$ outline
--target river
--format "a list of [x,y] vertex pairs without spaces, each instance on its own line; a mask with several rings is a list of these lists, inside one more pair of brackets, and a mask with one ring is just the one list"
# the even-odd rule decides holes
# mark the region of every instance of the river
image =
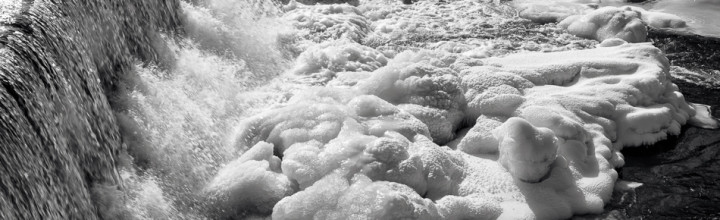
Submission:
[[[528,51],[560,51],[593,48],[597,42],[566,35],[554,27],[536,25],[514,19],[467,24],[464,16],[451,12],[465,8],[457,6],[440,6],[437,10],[453,16],[421,15],[436,23],[424,26],[401,16],[416,16],[415,12],[402,13],[408,7],[396,4],[386,10],[381,7],[354,9],[343,7],[319,9],[311,12],[331,14],[309,27],[301,27],[311,16],[296,15],[292,26],[284,12],[293,9],[268,0],[147,1],[86,1],[82,0],[54,1],[10,0],[0,2],[0,148],[0,219],[200,219],[268,216],[267,207],[252,207],[264,211],[226,210],[208,196],[207,187],[223,168],[243,155],[251,146],[236,146],[239,134],[244,134],[239,125],[256,115],[266,114],[268,109],[288,103],[298,92],[325,83],[321,77],[331,76],[345,79],[338,87],[353,85],[363,76],[349,76],[343,72],[371,72],[384,65],[402,50],[417,50],[430,47],[454,54],[441,59],[453,61],[459,53],[472,59]],[[687,19],[694,33],[720,37],[720,1],[663,0],[640,5],[646,9],[676,14]],[[312,77],[300,78],[292,73],[316,67],[310,65],[298,67],[296,59],[304,51],[330,38],[349,38],[336,44],[354,46],[341,50],[352,55],[327,62],[324,70]],[[642,181],[626,172],[648,168],[643,164],[661,161],[629,153],[627,167],[619,172],[622,179]],[[476,6],[472,12],[483,18],[512,14],[512,8]],[[373,21],[392,18],[391,13],[398,13],[395,23],[388,21],[371,38],[368,24]],[[334,51],[324,50],[315,61],[311,55],[301,56],[309,63],[328,58]],[[359,38],[374,48],[355,46]],[[328,70],[337,63],[347,64],[344,69]],[[700,92],[693,92],[687,97],[700,101]],[[294,179],[289,188],[293,192],[300,187]],[[626,211],[634,215],[643,215],[643,209]],[[428,27],[443,29],[446,33],[427,31]],[[416,103],[432,97],[413,96]],[[319,129],[336,125],[328,123],[318,125]],[[660,182],[647,185],[662,189]],[[465,38],[492,39],[487,41],[469,40]],[[374,11],[362,16],[351,15]],[[406,36],[398,31],[413,32]],[[624,209],[625,202],[615,208]],[[458,42],[437,42],[450,39]],[[343,24],[329,29],[333,24]],[[270,154],[282,157],[282,153]]]

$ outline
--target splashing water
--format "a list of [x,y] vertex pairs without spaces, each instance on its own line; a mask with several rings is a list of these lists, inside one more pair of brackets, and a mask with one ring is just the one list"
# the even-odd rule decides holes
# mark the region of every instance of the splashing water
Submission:
[[5,0],[0,5],[2,20],[0,24],[0,82],[2,86],[0,93],[0,125],[1,167],[0,219],[97,219],[120,204],[122,182],[116,171],[117,156],[122,149],[122,144],[108,98],[115,95],[116,88],[115,79],[122,75],[134,58],[149,62],[158,59],[158,49],[151,44],[157,31],[174,32],[180,21],[177,16],[179,4],[171,1],[147,2],[115,1],[111,3],[91,1],[65,1],[61,4],[47,1],[19,1]]
[[[443,4],[423,1],[408,7],[396,1],[366,0],[358,7],[345,4],[305,6],[293,1],[283,7],[275,0],[208,0],[204,1],[120,2],[113,3],[70,1],[65,5],[47,1],[3,1],[0,34],[0,96],[2,140],[0,175],[11,177],[1,179],[0,218],[139,219],[204,219],[252,217],[295,218],[409,217],[416,218],[566,218],[576,214],[599,212],[608,201],[618,173],[613,169],[624,164],[621,147],[653,143],[677,132],[696,113],[668,79],[668,60],[650,44],[630,44],[616,39],[600,43],[571,36],[556,27],[538,25],[516,18],[514,9],[498,1],[451,1]],[[522,54],[527,51],[562,52]]]
[[175,64],[166,70],[153,65],[137,65],[134,69],[136,75],[124,80],[130,88],[126,102],[127,110],[119,114],[120,124],[128,144],[128,152],[134,165],[125,167],[124,178],[130,185],[131,209],[134,217],[144,219],[196,218],[202,216],[203,202],[200,194],[202,189],[217,171],[219,166],[240,155],[242,149],[235,149],[227,141],[240,120],[257,110],[256,108],[282,102],[289,87],[276,87],[278,76],[288,67],[287,55],[278,39],[291,28],[278,22],[279,8],[271,1],[238,1],[216,0],[206,2],[201,6],[183,3],[182,8],[187,17],[186,26],[187,38],[162,37]]

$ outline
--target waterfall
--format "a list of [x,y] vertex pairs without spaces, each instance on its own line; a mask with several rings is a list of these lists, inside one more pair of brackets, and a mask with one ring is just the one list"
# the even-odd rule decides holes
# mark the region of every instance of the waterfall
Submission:
[[[537,25],[520,18],[507,1],[419,1],[409,6],[388,0],[356,0],[112,0],[8,0],[0,2],[0,219],[173,219],[300,218],[359,216],[450,218],[500,217],[568,218],[573,215],[602,212],[611,198],[619,169],[625,162],[621,148],[651,144],[681,132],[681,125],[696,121],[717,123],[707,106],[687,102],[669,76],[670,62],[660,50],[647,43],[632,44],[618,38],[597,42],[572,36],[553,25]],[[637,28],[648,33],[637,16]],[[303,5],[316,2],[349,4]],[[625,13],[618,9],[606,13]]]
[[0,176],[0,219],[95,219],[121,201],[123,184],[118,174],[118,156],[124,149],[114,114],[112,98],[118,96],[118,79],[131,70],[134,62],[161,63],[163,47],[157,45],[160,31],[171,34],[182,33],[179,1],[87,1],[83,0],[47,1],[3,1],[0,54],[0,110]]
[[206,214],[201,189],[218,170],[218,166],[239,155],[241,150],[229,148],[226,141],[236,123],[256,106],[263,106],[284,100],[284,89],[271,82],[286,68],[289,58],[293,56],[292,48],[279,49],[278,38],[286,28],[275,19],[281,12],[276,2],[259,0],[241,1],[220,0],[200,1],[85,1],[18,1],[2,2],[0,65],[0,118],[0,176],[0,219],[155,219],[200,218]]

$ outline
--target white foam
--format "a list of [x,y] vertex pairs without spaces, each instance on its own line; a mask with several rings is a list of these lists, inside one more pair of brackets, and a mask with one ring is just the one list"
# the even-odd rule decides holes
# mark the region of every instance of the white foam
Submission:
[[[624,165],[621,147],[652,143],[679,132],[679,126],[698,115],[669,80],[667,59],[650,44],[633,44],[613,37],[635,36],[636,11],[617,25],[607,23],[628,11],[614,11],[576,20],[598,25],[590,33],[607,39],[595,49],[554,53],[520,53],[501,58],[486,58],[505,46],[495,41],[468,41],[430,45],[431,50],[396,52],[389,50],[381,51],[361,45],[371,38],[410,40],[410,35],[440,27],[439,35],[472,32],[460,28],[478,21],[457,15],[436,19],[431,14],[458,14],[448,12],[465,7],[476,14],[494,18],[487,21],[497,26],[508,19],[497,19],[492,15],[506,13],[473,1],[458,1],[442,7],[424,1],[412,6],[384,5],[361,8],[344,5],[303,6],[289,5],[285,17],[298,28],[299,48],[305,50],[291,72],[297,75],[321,78],[320,82],[300,82],[314,85],[298,85],[285,82],[273,86],[286,93],[263,96],[245,92],[242,99],[233,85],[243,84],[244,64],[190,50],[182,51],[183,67],[170,81],[159,78],[159,71],[146,70],[142,76],[156,87],[151,95],[138,94],[136,98],[144,105],[151,130],[167,141],[157,151],[171,176],[177,173],[178,185],[204,189],[202,195],[217,212],[211,217],[232,218],[271,213],[273,219],[351,218],[484,219],[546,219],[569,218],[573,215],[601,212],[610,198],[617,176],[614,168]],[[186,134],[206,134],[212,140],[223,139],[221,133],[233,131],[226,126],[205,126],[214,120],[237,125],[230,149],[214,147],[214,154],[206,155]],[[157,186],[152,198],[142,202],[157,201],[158,218],[174,210]],[[240,120],[239,116],[249,99],[265,105],[277,103]],[[182,115],[162,115],[165,106],[181,110]],[[530,43],[521,46],[528,50],[545,51],[544,46]],[[203,157],[201,161],[182,159],[192,152]],[[195,58],[202,58],[207,65],[194,65]],[[203,103],[213,109],[199,108],[193,103]],[[427,10],[413,20],[417,10]],[[282,96],[281,101],[266,101],[277,96]],[[166,126],[157,125],[156,121],[171,122]],[[198,126],[189,126],[183,121],[197,122]],[[211,167],[213,163],[223,164],[221,169]],[[218,95],[209,88],[227,92]],[[304,91],[283,88],[298,86]],[[315,44],[330,39],[331,43]],[[410,6],[414,10],[399,10]]]
[[[601,212],[605,203],[609,200],[618,175],[614,169],[625,162],[618,150],[622,147],[654,142],[678,133],[680,125],[696,112],[688,105],[668,78],[668,62],[658,49],[648,44],[632,44],[617,42],[590,50],[549,53],[527,53],[483,60],[487,66],[450,68],[464,59],[448,59],[450,53],[433,51],[403,52],[352,87],[312,89],[295,96],[286,104],[246,120],[235,145],[242,148],[264,140],[275,144],[275,150],[283,154],[281,169],[283,174],[299,185],[299,192],[280,201],[274,208],[273,218],[281,219],[302,216],[309,218],[410,216],[416,218],[497,216],[501,218],[567,218],[576,214]],[[474,127],[458,133],[452,118],[475,121]],[[449,138],[443,135],[458,136],[449,144],[456,149],[438,146]],[[495,103],[483,108],[485,102]],[[464,105],[464,100],[475,100]]]
[[219,216],[231,217],[246,212],[269,213],[277,202],[284,197],[291,195],[294,191],[291,183],[287,176],[281,174],[280,165],[280,159],[273,155],[273,145],[264,142],[260,142],[237,159],[224,166],[206,187],[205,191],[211,199],[215,210],[222,213]]
[[567,29],[569,33],[582,37],[594,39],[601,41],[611,38],[620,38],[629,42],[645,42],[647,35],[647,29],[641,18],[641,13],[627,8],[619,8],[607,6],[583,15],[575,15],[567,17],[559,23],[560,26]]
[[514,117],[509,119],[499,127],[495,134],[499,143],[499,155],[498,162],[516,178],[523,181],[530,182],[538,182],[550,172],[550,165],[555,162],[557,155],[557,141],[553,132],[547,128],[536,128],[525,120],[521,118]]
[[341,40],[337,41],[331,41],[312,46],[302,53],[296,60],[296,66],[289,71],[296,75],[310,76],[314,81],[325,82],[334,78],[338,72],[344,72],[348,73],[364,71],[373,71],[387,64],[388,58],[382,53],[376,50],[348,40]]
[[543,23],[558,22],[570,16],[574,15],[585,14],[595,9],[586,4],[582,4],[571,1],[513,1],[514,4],[518,9],[520,17],[525,18],[537,23]]
[[586,5],[578,3],[561,1],[559,2],[552,1],[543,3],[527,2],[523,2],[517,3],[517,7],[521,10],[521,16],[537,22],[549,22],[560,21],[558,25],[566,29],[571,34],[586,38],[595,39],[599,41],[615,38],[619,38],[629,42],[645,42],[647,35],[647,26],[655,28],[682,29],[687,27],[686,21],[681,17],[671,14],[653,11],[648,11],[642,8],[633,6],[623,6],[619,7],[607,6],[594,10]]
[[629,6],[625,6],[621,7],[627,10],[629,9],[640,13],[642,19],[648,26],[656,28],[663,28],[678,29],[687,27],[686,21],[682,18],[676,15],[661,12],[653,11],[648,11],[643,9],[639,7]]
[[344,4],[308,6],[304,5],[295,4],[290,7],[286,7],[287,12],[283,17],[292,23],[296,28],[300,30],[300,36],[305,39],[315,42],[321,42],[332,39],[349,39],[356,42],[360,42],[367,34],[370,30],[370,23],[362,14],[360,10],[353,6]]
[[691,103],[692,107],[696,110],[695,116],[691,117],[688,123],[694,126],[703,128],[708,129],[716,129],[720,128],[720,121],[716,118],[712,116],[712,110],[710,106],[702,104]]

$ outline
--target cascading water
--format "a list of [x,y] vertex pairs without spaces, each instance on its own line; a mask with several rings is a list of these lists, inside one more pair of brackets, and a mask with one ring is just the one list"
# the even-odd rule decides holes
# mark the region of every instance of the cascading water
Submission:
[[136,66],[134,72],[138,74],[125,79],[128,97],[124,100],[127,108],[119,114],[121,128],[128,144],[128,151],[135,165],[121,172],[128,185],[133,217],[155,219],[170,218],[198,218],[205,205],[202,189],[218,170],[221,165],[243,153],[227,144],[234,128],[242,118],[253,112],[256,106],[267,106],[285,99],[283,91],[291,88],[275,87],[277,78],[287,67],[287,54],[278,49],[277,36],[282,34],[284,25],[274,20],[279,10],[275,4],[265,1],[208,1],[201,5],[181,4],[186,17],[186,36],[173,39],[164,37],[175,65],[166,70],[153,66]]
[[121,77],[135,59],[151,62],[157,61],[160,48],[154,47],[155,30],[175,31],[179,24],[179,3],[170,1],[153,2],[114,1],[110,2],[83,1],[3,1],[2,8],[0,79],[1,133],[2,191],[0,195],[0,219],[95,219],[115,202],[111,195],[122,187],[116,168],[118,156],[122,149],[122,144],[113,113],[106,97],[113,97],[116,91],[115,78]]
[[276,96],[272,93],[255,92],[251,95],[242,95],[252,88],[270,81],[282,71],[285,62],[281,51],[273,49],[275,36],[281,30],[269,20],[278,10],[272,1],[210,1],[194,5],[177,1],[78,1],[3,1],[2,6],[0,86],[1,169],[0,219],[81,219],[138,217],[155,219],[184,217],[180,209],[190,209],[198,205],[194,195],[218,164],[237,154],[236,150],[224,149],[223,137],[231,130],[231,125],[256,103],[271,103]]
[[[615,169],[624,165],[622,147],[652,143],[678,132],[686,120],[712,127],[718,125],[711,116],[693,116],[704,106],[687,103],[669,78],[667,57],[650,44],[630,44],[614,37],[600,43],[570,35],[555,25],[540,25],[518,18],[515,10],[504,1],[421,1],[409,6],[391,0],[341,1],[363,6],[339,5],[304,6],[294,1],[244,0],[91,1],[87,0],[51,1],[14,0],[0,2],[0,177],[0,219],[230,219],[258,217],[289,218],[473,218],[567,218],[576,214],[599,213],[610,200],[617,174]],[[606,22],[609,31],[645,30],[641,23]],[[630,12],[605,10],[610,16]]]

